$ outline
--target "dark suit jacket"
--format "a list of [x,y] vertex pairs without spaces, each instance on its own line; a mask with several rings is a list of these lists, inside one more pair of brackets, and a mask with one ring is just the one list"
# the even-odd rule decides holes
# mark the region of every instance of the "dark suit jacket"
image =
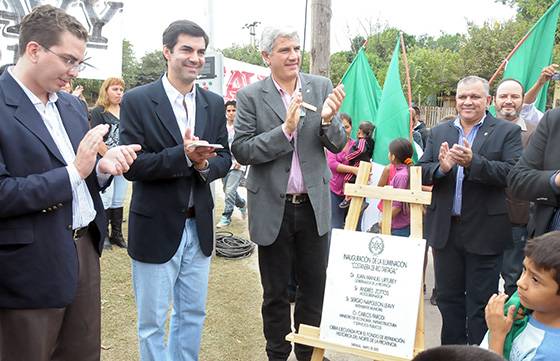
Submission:
[[226,175],[231,165],[231,156],[229,152],[223,99],[219,96],[198,87],[196,91],[196,114],[195,135],[202,140],[223,145],[224,149],[217,151],[217,156],[209,160],[209,172],[206,182],[194,168],[188,166],[183,146],[183,136],[180,131],[171,105],[160,79],[152,83],[132,89],[124,95],[121,106],[120,144],[141,144],[142,150],[125,177],[134,182],[129,218],[128,253],[135,260],[150,263],[165,263],[176,253],[185,224],[185,213],[188,207],[190,192],[193,191],[198,235],[201,249],[205,255],[210,256],[213,250],[213,201],[209,183]]
[[535,214],[530,218],[528,226],[529,237],[534,237],[545,233],[556,208],[560,206],[559,195],[555,193],[550,183],[551,176],[560,169],[560,108],[546,112],[533,134],[521,158],[509,174],[507,182],[514,197],[535,202]]
[[[73,301],[78,279],[78,260],[74,241],[72,237],[72,192],[65,162],[41,117],[23,90],[6,71],[0,78],[0,308],[57,308],[66,306]],[[88,128],[87,115],[77,97],[59,91],[57,106],[65,127],[75,151]],[[89,228],[97,250],[101,253],[105,222],[103,208],[99,195],[99,186],[94,172],[86,180],[97,214]]]
[[[505,197],[506,177],[510,170],[520,157],[522,151],[521,128],[514,124],[495,118],[488,113],[472,145],[473,157],[471,166],[464,170],[461,219],[467,226],[465,250],[471,253],[485,255],[499,254],[512,242],[511,225],[508,217]],[[458,142],[459,132],[453,125],[453,120],[432,128],[425,151],[419,163],[422,167],[423,181],[425,185],[433,184],[432,202],[427,211],[426,226],[428,243],[437,250],[445,247],[449,237],[451,218],[457,171],[457,165],[443,178],[434,177],[439,165],[438,157],[440,146],[443,142],[447,142],[450,148]]]

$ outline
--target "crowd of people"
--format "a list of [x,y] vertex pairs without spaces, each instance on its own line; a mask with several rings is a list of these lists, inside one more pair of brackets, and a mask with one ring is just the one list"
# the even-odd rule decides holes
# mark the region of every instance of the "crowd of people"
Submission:
[[[88,33],[76,19],[51,5],[38,6],[20,22],[19,57],[0,77],[0,360],[100,360],[100,254],[113,245],[127,249],[131,258],[140,359],[144,361],[171,360],[198,360],[205,315],[210,261],[214,245],[214,228],[228,227],[236,207],[249,221],[250,239],[258,245],[258,263],[263,290],[262,316],[268,361],[287,361],[293,347],[284,337],[301,324],[320,326],[331,228],[343,228],[349,200],[344,194],[344,184],[355,181],[360,161],[370,161],[375,145],[373,123],[361,120],[356,141],[350,137],[353,119],[339,110],[345,98],[344,88],[323,77],[301,73],[300,38],[292,28],[265,28],[259,49],[272,75],[240,90],[235,101],[224,102],[220,96],[194,85],[204,64],[209,38],[200,26],[189,20],[176,20],[163,31],[162,44],[167,69],[159,80],[126,91],[122,78],[106,78],[90,116],[79,87],[73,89],[71,81],[82,71]],[[503,79],[492,98],[487,80],[470,75],[457,82],[456,115],[429,129],[420,119],[420,108],[412,107],[414,139],[395,138],[388,147],[388,164],[378,184],[407,189],[415,143],[425,151],[419,161],[424,185],[432,192],[432,202],[426,209],[425,236],[433,252],[436,284],[435,302],[442,316],[441,346],[418,354],[413,360],[560,360],[560,141],[560,109],[540,113],[533,104],[539,91],[558,69],[551,64],[526,94],[523,85],[514,79]],[[393,202],[392,210],[392,235],[410,236],[410,217],[407,203]],[[217,226],[214,222],[210,182],[222,178],[226,206]],[[128,243],[122,233],[124,201],[129,181],[134,182],[128,218]],[[313,348],[296,343],[293,350],[298,361],[310,361]],[[246,175],[247,200],[236,191]],[[497,293],[500,276],[504,281],[505,294]],[[496,117],[487,111],[493,101]],[[291,301],[289,291],[294,285],[295,297]]]

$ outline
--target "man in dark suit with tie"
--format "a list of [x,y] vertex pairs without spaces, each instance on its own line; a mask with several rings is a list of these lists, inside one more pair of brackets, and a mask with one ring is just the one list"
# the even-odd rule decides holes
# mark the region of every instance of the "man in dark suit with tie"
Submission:
[[512,243],[512,232],[506,206],[505,192],[507,175],[522,153],[522,146],[519,126],[493,117],[485,111],[491,100],[488,81],[472,75],[459,81],[456,95],[458,118],[432,128],[425,151],[419,163],[422,167],[424,185],[433,185],[432,202],[427,211],[426,227],[428,243],[434,250],[435,273],[437,292],[437,302],[443,321],[441,340],[442,344],[480,344],[486,331],[484,308],[491,295],[497,292],[501,260],[505,245]]
[[100,283],[99,262],[104,236],[104,214],[99,192],[108,182],[111,175],[119,175],[128,170],[140,148],[136,145],[117,147],[98,160],[97,154],[108,126],[100,126],[88,131],[87,115],[78,99],[59,90],[82,69],[88,33],[79,22],[59,9],[47,5],[38,7],[21,20],[19,42],[20,57],[15,66],[7,68],[0,79],[0,360],[76,360],[95,361],[100,359]]
[[[205,315],[205,308],[210,260],[214,245],[213,224],[213,201],[209,183],[226,175],[231,165],[231,156],[229,152],[223,98],[193,84],[204,64],[208,37],[202,28],[187,19],[171,23],[163,34],[163,54],[167,62],[167,72],[157,81],[131,90],[124,95],[121,106],[121,144],[138,143],[142,145],[142,152],[125,177],[134,183],[129,219],[129,254],[132,258],[133,282],[138,314],[138,331],[141,360],[197,360]],[[166,318],[171,302],[173,305],[167,347],[164,342]],[[222,149],[206,146],[194,146],[203,141],[221,144]]]

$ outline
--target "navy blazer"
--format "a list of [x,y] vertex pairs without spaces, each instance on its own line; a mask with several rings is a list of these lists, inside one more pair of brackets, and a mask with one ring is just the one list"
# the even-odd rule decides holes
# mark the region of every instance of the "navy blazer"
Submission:
[[121,144],[141,144],[142,150],[124,177],[134,182],[129,216],[128,253],[135,260],[150,263],[166,263],[177,251],[185,224],[185,213],[188,207],[190,192],[193,191],[196,223],[201,250],[207,256],[211,255],[214,243],[213,200],[209,185],[211,181],[225,176],[231,165],[231,155],[229,151],[223,98],[218,95],[197,87],[196,94],[196,104],[195,135],[202,140],[223,145],[223,149],[217,151],[217,157],[209,159],[209,173],[205,181],[194,168],[188,166],[183,146],[183,136],[180,131],[171,105],[160,80],[135,88],[125,93],[121,104],[120,135]]
[[[505,247],[512,242],[511,224],[508,216],[505,197],[506,177],[522,154],[521,129],[518,125],[498,119],[487,113],[484,123],[478,131],[472,146],[473,157],[470,167],[464,170],[461,219],[470,226],[463,237],[466,241],[464,247],[467,252],[482,255],[494,255],[502,253]],[[459,141],[459,131],[454,127],[453,120],[432,128],[424,153],[418,164],[422,167],[423,185],[433,185],[431,205],[428,206],[426,218],[427,241],[434,249],[441,249],[447,244],[451,225],[451,215],[455,190],[457,171],[457,165],[444,177],[436,178],[435,173],[439,165],[438,155],[441,143],[447,142],[450,148]]]
[[[70,304],[74,299],[78,277],[78,258],[72,234],[72,191],[65,161],[36,109],[22,89],[6,70],[0,78],[0,308],[59,308]],[[75,151],[88,129],[87,116],[78,98],[59,91],[56,104],[65,128]],[[97,250],[101,253],[105,219],[96,176],[94,171],[86,180],[97,214],[90,227],[93,241]]]

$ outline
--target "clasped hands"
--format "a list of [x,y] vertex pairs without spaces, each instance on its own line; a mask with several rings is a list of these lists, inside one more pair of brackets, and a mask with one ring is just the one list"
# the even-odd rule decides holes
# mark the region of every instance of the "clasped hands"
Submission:
[[[338,111],[345,97],[344,86],[340,83],[327,97],[324,102],[321,112],[321,117],[323,121],[323,124],[330,124],[333,118]],[[297,128],[301,115],[301,108],[303,101],[302,93],[299,90],[293,97],[286,113],[286,118],[284,123],[285,131],[290,134],[294,133]]]
[[444,173],[448,173],[456,164],[466,168],[470,166],[472,161],[473,155],[470,143],[465,139],[463,139],[463,145],[455,144],[450,148],[447,142],[444,142],[441,144],[438,158],[440,167],[440,170]]
[[[80,177],[84,180],[92,172],[97,160],[98,151],[103,143],[103,137],[109,130],[109,125],[105,124],[101,124],[89,130],[79,144],[74,162],[74,165]],[[137,152],[141,151],[141,146],[137,144],[121,145],[107,150],[101,159],[99,160],[98,167],[99,172],[116,176],[121,175],[129,170],[131,165],[137,157]]]
[[210,147],[200,146],[189,146],[195,142],[199,143],[204,142],[208,143],[208,142],[199,140],[199,137],[193,135],[191,129],[187,128],[183,137],[183,145],[185,154],[191,161],[193,165],[196,170],[203,170],[207,168],[209,164],[208,159],[216,156],[216,148],[209,146]]

